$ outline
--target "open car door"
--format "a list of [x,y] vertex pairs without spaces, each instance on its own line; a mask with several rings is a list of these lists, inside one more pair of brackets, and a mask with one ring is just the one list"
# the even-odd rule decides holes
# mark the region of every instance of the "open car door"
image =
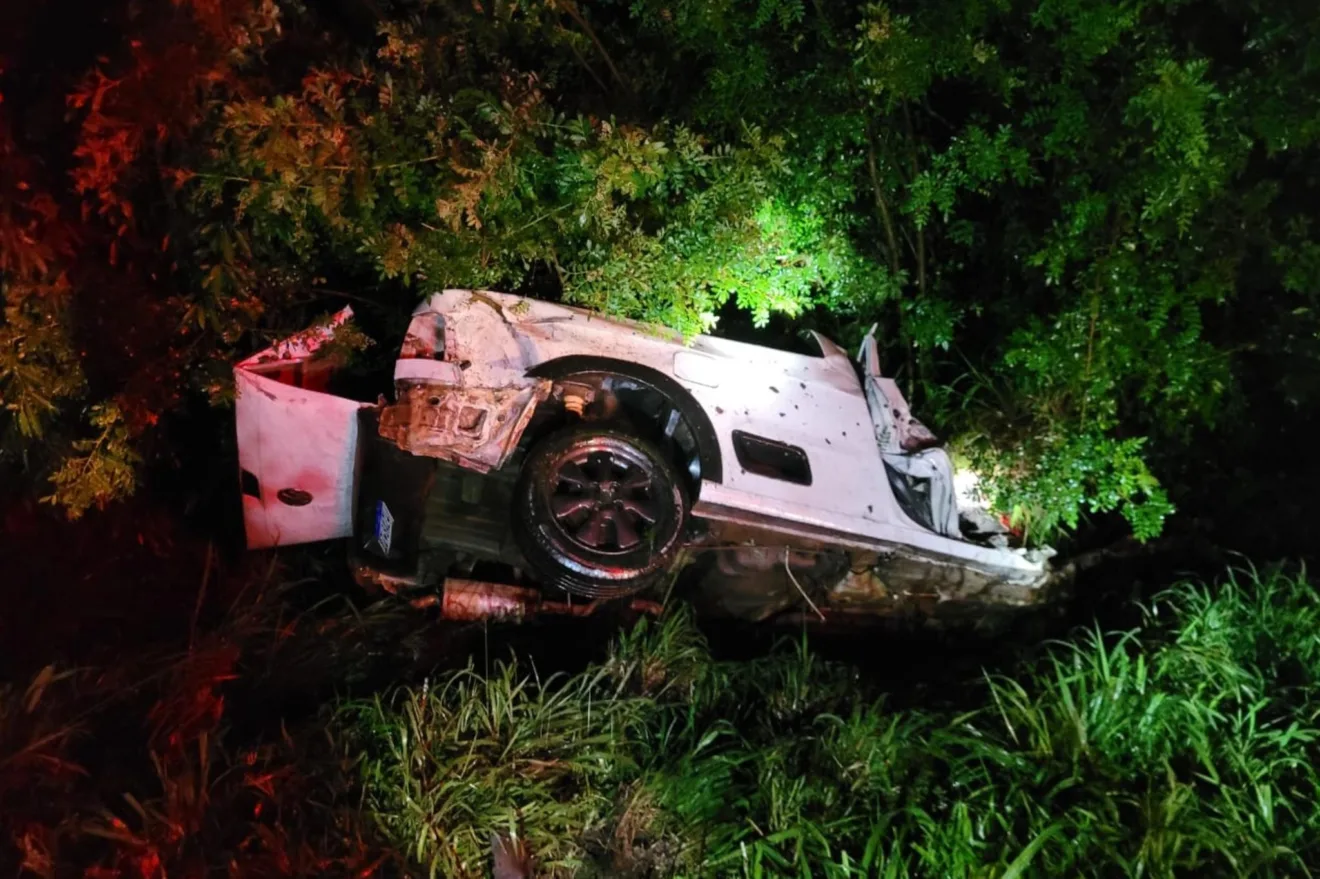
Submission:
[[313,356],[353,314],[347,307],[325,324],[313,327],[238,363],[235,368],[237,437],[244,522],[248,548],[254,549],[351,536],[358,410],[367,405],[325,392],[333,364]]

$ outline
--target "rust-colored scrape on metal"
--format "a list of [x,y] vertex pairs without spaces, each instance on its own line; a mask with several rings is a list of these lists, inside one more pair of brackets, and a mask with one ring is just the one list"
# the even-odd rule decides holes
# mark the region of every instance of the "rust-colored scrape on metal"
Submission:
[[540,593],[534,589],[470,580],[452,578],[445,580],[441,604],[441,615],[447,619],[466,621],[489,619],[520,620],[535,614],[540,601]]
[[[497,620],[522,621],[540,614],[565,615],[583,617],[592,615],[602,605],[601,601],[578,603],[545,601],[538,590],[510,585],[454,578],[445,579],[440,605],[443,618],[458,621]],[[628,604],[632,612],[659,615],[662,610],[661,604],[651,601],[635,599]]]
[[419,455],[438,458],[484,473],[503,465],[515,447],[537,404],[548,396],[551,382],[543,380],[523,387],[474,388],[432,383],[412,384],[400,393],[399,402],[382,409],[379,422],[379,435],[395,442],[403,450]]
[[392,595],[404,594],[418,587],[417,577],[410,575],[398,575],[377,569],[372,565],[360,562],[356,562],[351,565],[351,572],[356,582],[365,589],[372,590],[380,589]]

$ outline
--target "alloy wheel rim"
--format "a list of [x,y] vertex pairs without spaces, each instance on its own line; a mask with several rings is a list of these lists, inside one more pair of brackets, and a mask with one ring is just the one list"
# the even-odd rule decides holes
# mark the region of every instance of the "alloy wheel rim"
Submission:
[[653,465],[640,455],[626,454],[611,448],[588,447],[575,450],[561,458],[554,466],[548,501],[551,519],[560,532],[573,544],[592,553],[613,554],[630,552],[643,545],[660,517],[660,506],[655,487],[656,476]]

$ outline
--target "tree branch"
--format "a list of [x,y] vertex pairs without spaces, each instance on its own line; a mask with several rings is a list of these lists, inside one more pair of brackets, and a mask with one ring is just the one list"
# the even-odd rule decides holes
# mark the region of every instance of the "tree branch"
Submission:
[[[568,42],[569,47],[575,58],[583,68],[599,86],[603,92],[608,92],[609,90],[606,84],[589,64],[581,53],[571,38]],[[564,29],[567,34],[567,29]]]
[[[925,298],[927,291],[927,258],[924,225],[917,225],[916,237],[917,284],[920,297]],[[915,136],[908,105],[904,102],[902,109],[908,141],[908,152],[912,182],[917,179],[919,171]],[[909,347],[909,368],[916,366],[911,371],[909,377],[909,398],[912,398],[915,383],[919,377],[916,373],[922,370],[923,363],[919,354],[914,358],[911,344]]]
[[617,69],[605,47],[597,35],[595,31],[582,15],[573,0],[563,0],[562,8],[593,42],[605,62],[613,77],[620,87],[626,91],[630,91],[627,84]]
[[866,123],[867,133],[867,158],[869,175],[877,210],[887,239],[886,254],[891,272],[896,275],[898,271],[898,246],[895,229],[879,176],[874,142],[869,116]]
[[[917,232],[917,264],[918,286],[919,291],[923,296],[926,292],[926,251],[924,231],[924,227],[918,225]],[[916,181],[918,174],[918,168],[915,135],[908,106],[905,102],[902,106],[906,132],[909,143],[909,159],[911,168],[912,180]]]

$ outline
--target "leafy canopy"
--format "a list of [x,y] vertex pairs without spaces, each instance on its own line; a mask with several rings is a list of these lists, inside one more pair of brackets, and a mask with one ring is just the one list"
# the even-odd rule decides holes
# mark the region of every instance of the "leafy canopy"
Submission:
[[[720,317],[742,309],[761,327],[784,318],[813,324],[850,346],[872,322],[881,323],[884,367],[985,478],[994,499],[1040,537],[1096,513],[1120,512],[1140,538],[1160,532],[1188,444],[1243,403],[1234,367],[1264,329],[1313,335],[1318,261],[1306,164],[1316,149],[1320,12],[1303,3],[1256,7],[1227,0],[937,0],[920,4],[705,0],[400,1],[365,26],[300,6],[230,2],[248,37],[222,57],[225,75],[204,79],[209,100],[159,168],[179,200],[170,212],[177,312],[193,363],[222,363],[259,328],[293,325],[292,295],[329,285],[404,309],[416,295],[445,286],[493,287],[540,294],[693,332],[720,330]],[[1245,289],[1263,317],[1235,326]],[[216,368],[204,368],[195,380],[214,391]]]

